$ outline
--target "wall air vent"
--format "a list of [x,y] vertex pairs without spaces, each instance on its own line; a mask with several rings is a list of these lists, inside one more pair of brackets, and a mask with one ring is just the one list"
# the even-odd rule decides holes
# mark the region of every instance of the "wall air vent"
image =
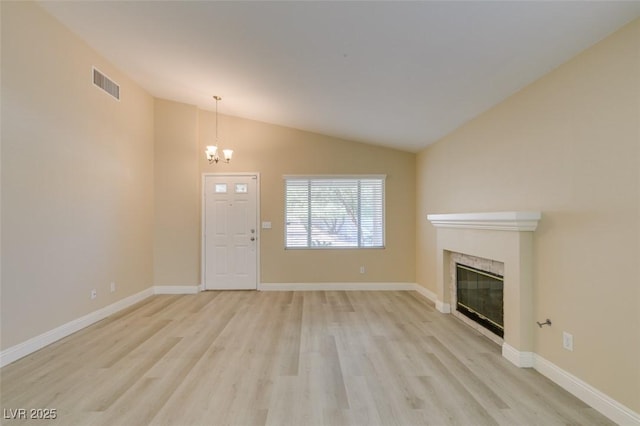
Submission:
[[93,68],[93,84],[100,88],[118,100],[120,99],[120,89],[119,85],[110,79],[94,67]]

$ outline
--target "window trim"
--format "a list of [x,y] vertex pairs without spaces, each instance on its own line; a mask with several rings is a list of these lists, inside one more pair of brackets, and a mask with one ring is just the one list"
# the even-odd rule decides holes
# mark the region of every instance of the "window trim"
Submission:
[[[306,175],[295,175],[283,175],[284,205],[284,230],[283,234],[284,250],[378,250],[386,248],[386,182],[387,174],[328,174]],[[377,179],[381,180],[383,184],[382,189],[382,245],[369,247],[363,246],[354,246],[350,247],[338,246],[313,246],[309,245],[305,247],[287,247],[287,202],[286,181],[290,179],[293,180],[320,180],[324,179],[328,180],[351,179],[356,180]],[[358,241],[360,241],[362,228],[358,227]],[[360,191],[358,191],[358,208],[360,208]]]

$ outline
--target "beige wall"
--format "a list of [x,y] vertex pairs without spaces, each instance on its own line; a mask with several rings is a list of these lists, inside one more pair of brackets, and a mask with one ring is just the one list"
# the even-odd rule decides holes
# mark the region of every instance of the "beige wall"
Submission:
[[[273,229],[260,231],[261,254],[260,281],[264,283],[357,282],[415,282],[415,238],[414,233],[415,213],[415,154],[361,144],[288,128],[220,114],[219,133],[221,147],[235,149],[234,160],[229,164],[209,165],[204,156],[205,147],[215,141],[215,113],[200,110],[194,117],[192,107],[169,101],[156,101],[156,160],[162,158],[163,165],[156,164],[156,172],[169,171],[172,178],[156,178],[156,223],[169,223],[183,234],[174,238],[159,238],[160,231],[157,225],[155,253],[163,253],[155,258],[155,284],[195,285],[194,278],[200,275],[200,187],[194,192],[194,183],[200,185],[201,173],[236,172],[259,172],[261,179],[261,221],[272,221]],[[382,250],[284,250],[284,178],[285,174],[386,174],[386,248]],[[183,136],[170,144],[160,131]],[[194,152],[192,136],[195,130],[198,135],[198,149]],[[359,266],[365,266],[366,274],[359,274]],[[171,260],[171,265],[161,265],[167,260]]]
[[[542,211],[543,217],[534,236],[534,317],[540,320],[551,318],[553,327],[534,328],[534,351],[538,354],[634,410],[640,413],[640,260],[640,21],[636,21],[420,153],[417,162],[417,281],[435,292],[436,232],[426,219],[427,213],[521,210]],[[562,350],[562,331],[574,334],[574,352]]]
[[[200,155],[201,172],[237,171],[255,171],[261,173],[261,221],[272,221],[273,229],[261,231],[261,283],[352,282],[415,282],[415,237],[414,233],[415,213],[415,154],[347,141],[321,135],[234,117],[221,116],[219,127],[221,145],[235,150],[234,161],[227,165],[211,165]],[[284,250],[284,185],[283,174],[386,174],[386,248],[357,250]],[[215,113],[200,111],[200,153],[215,139]],[[365,266],[366,274],[359,274],[359,266]]]
[[[153,99],[90,48],[33,3],[19,2],[1,2],[2,14],[2,100],[1,158],[2,188],[2,264],[1,347],[5,349],[147,288],[152,284],[153,160]],[[121,85],[121,102],[115,100],[91,84],[93,64]],[[96,300],[89,300],[93,287],[99,292]],[[111,281],[116,282],[117,292],[109,293]]]
[[194,106],[168,101],[155,99],[155,145],[154,210],[155,215],[154,232],[154,284],[166,286],[200,284],[200,174],[198,168],[198,161],[200,154],[198,150],[198,109]]

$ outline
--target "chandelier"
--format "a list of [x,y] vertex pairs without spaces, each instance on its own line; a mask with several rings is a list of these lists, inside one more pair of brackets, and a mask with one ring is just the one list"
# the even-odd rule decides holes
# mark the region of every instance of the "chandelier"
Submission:
[[233,150],[229,149],[222,149],[223,157],[224,158],[220,158],[218,151],[218,144],[219,146],[218,137],[218,103],[222,98],[219,96],[213,96],[216,102],[216,118],[215,141],[216,145],[208,145],[205,151],[206,157],[210,164],[217,163],[222,160],[225,163],[229,163],[231,160],[233,154]]

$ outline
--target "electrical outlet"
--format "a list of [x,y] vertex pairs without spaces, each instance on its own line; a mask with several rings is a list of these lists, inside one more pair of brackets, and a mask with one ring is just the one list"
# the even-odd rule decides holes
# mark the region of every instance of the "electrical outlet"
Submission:
[[92,289],[90,297],[91,299],[95,299],[97,296],[97,291],[96,289]]
[[360,266],[360,274],[364,274],[365,272],[365,268],[364,266]]
[[115,292],[116,290],[116,286],[115,282],[111,282],[110,285],[110,290],[111,292]]
[[573,335],[569,333],[565,332],[563,332],[563,348],[570,351],[573,351]]

